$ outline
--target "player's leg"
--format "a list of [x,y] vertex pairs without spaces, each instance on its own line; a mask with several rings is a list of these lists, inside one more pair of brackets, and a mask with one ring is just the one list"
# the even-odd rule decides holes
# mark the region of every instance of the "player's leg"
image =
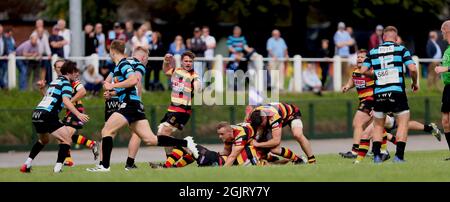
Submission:
[[423,124],[417,121],[411,120],[408,123],[408,129],[411,130],[421,131],[429,133],[436,137],[440,142],[441,138],[442,133],[435,123]]
[[31,172],[32,162],[34,159],[40,152],[49,141],[49,133],[40,133],[42,134],[38,134],[39,138],[38,140],[33,146],[27,159],[20,169],[21,172]]
[[293,135],[296,140],[300,145],[302,149],[306,155],[308,159],[308,163],[313,164],[311,163],[316,163],[316,160],[314,155],[313,154],[310,142],[309,141],[305,136],[303,133],[303,124],[300,118],[292,120],[291,125],[291,130]]
[[125,169],[128,170],[132,169],[136,169],[137,167],[135,164],[135,159],[139,148],[141,143],[141,139],[139,137],[136,133],[132,132],[131,135],[131,137],[128,146],[128,157],[127,157]]
[[355,113],[353,121],[353,143],[351,151],[345,153],[341,153],[341,155],[345,158],[356,158],[358,153],[359,144],[361,139],[361,136],[364,130],[364,127],[371,119],[370,115],[366,112],[364,112],[359,110]]
[[355,160],[354,163],[358,163],[362,161],[365,157],[366,156],[370,146],[370,142],[371,136],[372,133],[374,128],[374,125],[373,120],[364,130],[361,134],[361,136],[358,149],[358,155]]
[[65,126],[63,126],[58,129],[52,132],[51,131],[51,135],[55,137],[59,142],[59,148],[58,152],[57,161],[55,165],[54,170],[55,173],[63,171],[62,170],[63,163],[70,149],[70,146],[72,142],[71,137],[72,132],[71,134],[69,127]]
[[113,139],[116,134],[116,130],[117,131],[121,128],[127,125],[128,123],[127,119],[121,114],[116,112],[114,112],[109,118],[105,124],[101,132],[102,136],[102,166],[104,169],[104,171],[109,171],[111,154],[113,147]]
[[394,160],[397,161],[397,160],[402,161],[404,160],[404,152],[406,145],[407,138],[408,132],[408,123],[410,118],[410,114],[409,110],[406,110],[402,112],[399,112],[396,116],[398,122],[398,126],[396,134],[397,144],[396,152]]
[[[271,153],[275,154],[291,161],[296,164],[305,164],[306,162],[301,158],[297,155],[291,150],[290,149],[285,147],[282,147],[279,145],[270,150]],[[270,162],[268,159],[267,160]]]
[[[442,112],[442,116],[441,120],[444,130],[445,137],[449,148],[450,150],[450,113],[448,112]],[[450,158],[445,159],[448,160],[450,160]]]
[[383,112],[374,112],[374,126],[372,134],[373,144],[373,148],[372,150],[374,154],[374,161],[375,163],[379,163],[382,162],[381,159],[381,151],[382,139],[384,131],[385,115]]

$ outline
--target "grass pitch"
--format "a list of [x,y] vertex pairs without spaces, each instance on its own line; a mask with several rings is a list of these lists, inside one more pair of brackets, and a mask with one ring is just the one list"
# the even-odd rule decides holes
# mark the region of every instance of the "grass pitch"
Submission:
[[5,182],[119,182],[450,182],[450,162],[442,160],[449,155],[448,150],[437,151],[406,152],[406,163],[398,164],[392,163],[392,158],[383,164],[376,165],[372,163],[372,159],[368,157],[360,164],[354,165],[351,160],[342,158],[338,155],[317,155],[318,164],[314,165],[279,165],[251,167],[232,167],[228,168],[214,167],[200,168],[194,165],[189,166],[185,168],[171,169],[152,169],[145,163],[137,163],[139,169],[131,171],[124,171],[124,164],[116,164],[112,165],[110,173],[89,173],[85,169],[94,165],[78,165],[72,168],[65,167],[62,173],[52,173],[53,166],[34,166],[32,172],[24,174],[19,172],[19,164],[17,168],[0,168],[0,181]]

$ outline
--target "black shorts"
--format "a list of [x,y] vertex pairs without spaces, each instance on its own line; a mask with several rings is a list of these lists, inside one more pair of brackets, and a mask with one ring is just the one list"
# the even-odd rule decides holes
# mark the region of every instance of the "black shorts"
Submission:
[[41,134],[46,133],[51,133],[55,131],[64,126],[64,125],[59,119],[58,114],[47,112],[49,111],[41,110],[34,110],[32,116],[32,122],[36,130],[36,132]]
[[442,112],[450,112],[450,85],[445,85],[443,92],[442,100],[441,111]]
[[283,123],[283,127],[287,125],[289,125],[289,127],[293,127],[291,125],[293,120],[297,119],[301,119],[301,117],[302,115],[300,110],[296,106],[292,105],[294,112],[291,116],[288,117],[288,121],[284,124]]
[[120,103],[118,99],[110,99],[106,101],[105,102],[105,123],[113,113],[117,111],[120,105]]
[[167,112],[161,121],[161,123],[162,123],[166,122],[180,130],[182,130],[188,121],[190,117],[190,115],[189,113],[177,112]]
[[388,93],[381,93],[374,95],[375,99],[374,106],[374,111],[377,112],[381,112],[386,113],[390,112],[394,113],[398,113],[409,109],[407,98],[405,93],[386,92]]
[[121,103],[117,112],[124,116],[127,120],[129,124],[130,124],[137,121],[146,119],[145,113],[144,111],[144,107],[142,103],[133,101],[129,101],[131,102],[125,102]]
[[72,127],[76,129],[82,129],[84,124],[83,122],[78,119],[78,117],[77,117],[72,113],[70,113],[64,117],[63,121],[64,125]]
[[365,113],[370,114],[371,110],[372,111],[374,107],[374,100],[363,100],[365,101],[360,101],[359,105],[357,110]]
[[225,160],[221,157],[219,153],[214,151],[209,150],[206,148],[200,145],[197,145],[197,147],[199,151],[199,156],[196,160],[199,167],[208,166],[222,166],[225,162]]

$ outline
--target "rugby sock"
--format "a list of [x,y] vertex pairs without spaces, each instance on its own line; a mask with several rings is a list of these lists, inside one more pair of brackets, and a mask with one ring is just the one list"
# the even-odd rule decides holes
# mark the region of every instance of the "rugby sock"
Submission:
[[373,146],[372,150],[374,154],[374,156],[380,156],[380,152],[381,146],[382,143],[379,141],[375,141],[373,142]]
[[450,132],[446,132],[445,135],[447,143],[449,147],[450,150]]
[[34,159],[41,150],[43,149],[44,145],[38,141],[33,145],[33,146],[29,155],[29,158]]
[[397,147],[395,156],[396,155],[399,159],[403,160],[404,158],[404,151],[406,146],[406,142],[399,141],[398,143],[397,141]]
[[57,163],[63,163],[66,157],[68,152],[70,149],[70,145],[64,144],[59,144],[59,147],[57,159]]
[[[281,154],[280,156],[284,157],[284,158],[292,160],[293,162],[302,161],[302,159],[300,158],[289,149],[287,148],[281,147]],[[313,155],[312,157],[314,157]]]
[[135,159],[130,157],[128,157],[126,162],[126,166],[130,167],[134,165],[135,161]]
[[185,153],[184,152],[182,148],[178,148],[178,147],[172,150],[171,154],[169,154],[164,165],[164,167],[169,168],[173,166],[177,161],[183,157]]
[[113,139],[111,136],[107,136],[107,137],[102,138],[102,155],[103,159],[102,160],[102,164],[104,168],[109,168],[110,166],[110,159],[113,146]]
[[27,166],[27,168],[31,167],[31,164],[33,159],[29,158],[27,158],[27,161],[26,159],[25,163]]
[[351,150],[353,154],[357,154],[358,152],[359,144],[353,144],[352,149],[353,150]]
[[72,135],[72,139],[73,143],[80,144],[78,145],[83,145],[89,148],[92,148],[93,147],[95,142],[89,139],[88,139],[82,135],[81,134],[79,135]]
[[315,156],[314,155],[307,157],[308,159],[308,164],[315,164],[316,162]]
[[370,139],[361,139],[360,142],[358,150],[358,155],[356,159],[356,161],[362,161],[365,157],[368,151],[370,144]]
[[422,131],[426,132],[431,133],[433,129],[431,125],[429,124],[425,124],[424,126],[424,130]]
[[183,167],[194,162],[195,161],[192,155],[191,154],[187,154],[185,155],[176,163],[175,167]]
[[392,137],[389,141],[396,145],[397,143],[396,137],[394,136],[392,136]]
[[157,146],[176,146],[187,147],[187,142],[186,140],[178,139],[168,136],[162,135],[158,135],[157,138],[158,141]]
[[267,161],[270,162],[274,162],[279,160],[280,159],[276,156],[270,153],[269,153],[266,158]]
[[387,135],[385,132],[383,135],[381,146],[381,153],[387,153]]

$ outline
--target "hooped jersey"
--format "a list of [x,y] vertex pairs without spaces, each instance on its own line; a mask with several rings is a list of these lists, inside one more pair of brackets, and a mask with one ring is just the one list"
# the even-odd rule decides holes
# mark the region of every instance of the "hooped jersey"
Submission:
[[241,146],[251,145],[251,140],[254,139],[255,135],[255,131],[254,130],[249,123],[239,123],[241,124],[231,125],[231,127],[233,131],[233,137],[234,137],[233,141],[229,142],[225,142],[226,145]]
[[352,79],[355,87],[357,91],[358,95],[360,101],[370,100],[374,100],[373,94],[374,88],[374,80],[371,78],[360,73],[360,69],[356,68],[355,69],[352,73]]
[[177,68],[173,70],[171,80],[172,84],[171,101],[171,105],[169,106],[168,111],[173,112],[180,112],[191,113],[192,101],[194,94],[194,81],[199,81],[199,76],[193,71],[195,70],[188,71],[183,68]]
[[73,90],[69,80],[65,77],[60,75],[57,79],[51,82],[47,90],[45,95],[41,101],[37,106],[35,109],[39,109],[48,111],[48,112],[57,114],[61,111],[64,106],[63,100],[63,97],[68,97],[70,100],[72,97],[72,92]]
[[[83,88],[83,84],[79,81],[81,80],[75,80],[77,81],[73,81],[71,84],[73,90],[72,93],[72,97],[73,97],[78,93],[81,88]],[[84,113],[85,111],[84,112],[83,102],[81,100],[77,100],[79,101],[73,102],[73,103],[75,107],[79,112]],[[71,114],[70,110],[67,109],[66,112],[66,116],[70,115]]]
[[288,123],[289,122],[296,118],[297,114],[299,114],[300,111],[297,106],[290,104],[278,102],[273,102],[268,104],[273,107],[275,107],[278,111],[278,112],[281,117],[282,121],[281,123],[283,127],[287,125]]
[[[267,129],[271,129],[282,128],[283,119],[282,116],[276,107],[269,105],[261,105],[263,106],[258,106],[254,108],[250,114],[258,110],[261,112],[261,116],[266,116],[269,118],[268,121],[266,128]],[[246,121],[247,123],[251,123],[250,117],[248,117]]]
[[[130,76],[135,73],[135,71],[132,64],[125,58],[122,58],[114,69],[113,74],[113,82],[116,83],[122,82],[129,78],[129,76]],[[131,87],[125,88],[116,88],[114,89],[116,92],[120,102],[125,102],[134,101],[141,102],[141,98],[138,94],[136,85]]]
[[410,53],[408,49],[401,45],[399,45],[393,42],[387,41],[377,47],[372,49],[367,56],[367,57],[362,65],[369,68],[373,68],[374,73],[375,77],[375,83],[374,94],[379,94],[388,92],[392,92],[405,93],[404,69],[403,65],[407,66],[410,64],[414,64]]

